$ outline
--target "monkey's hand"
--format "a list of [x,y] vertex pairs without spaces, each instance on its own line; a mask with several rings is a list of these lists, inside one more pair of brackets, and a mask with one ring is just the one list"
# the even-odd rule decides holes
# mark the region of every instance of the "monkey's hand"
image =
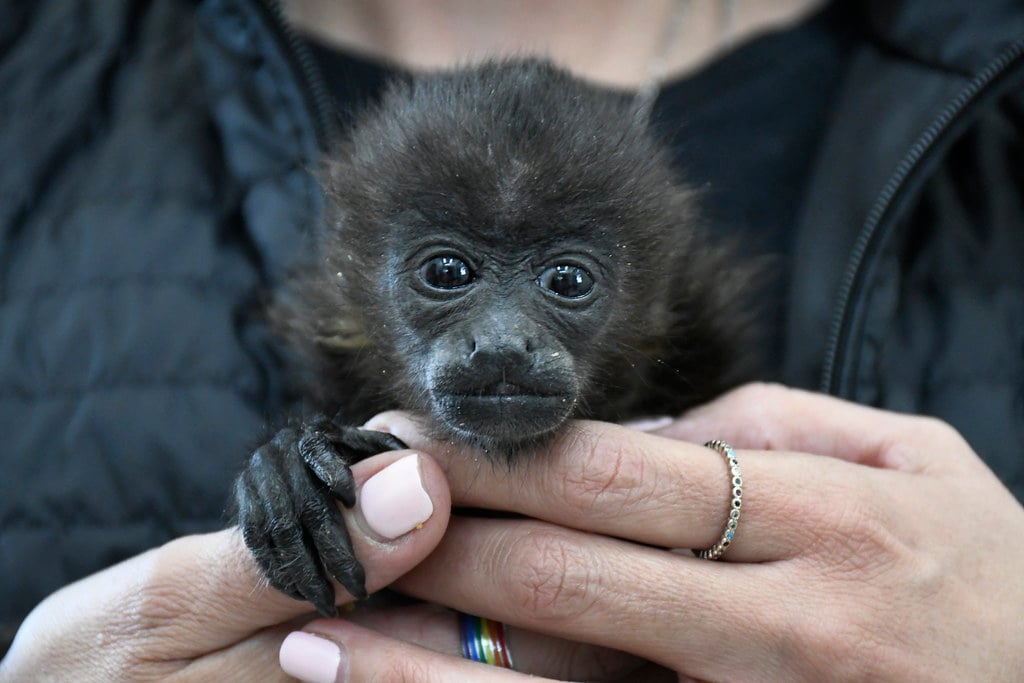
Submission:
[[381,452],[406,448],[400,440],[389,434],[340,425],[322,415],[316,415],[297,428],[286,427],[253,453],[236,483],[235,492],[239,523],[245,542],[273,587],[294,598],[310,601],[323,616],[336,616],[335,595],[330,577],[336,579],[352,596],[366,597],[364,569],[355,556],[337,501],[350,508],[355,504],[355,484],[349,466],[362,459]]

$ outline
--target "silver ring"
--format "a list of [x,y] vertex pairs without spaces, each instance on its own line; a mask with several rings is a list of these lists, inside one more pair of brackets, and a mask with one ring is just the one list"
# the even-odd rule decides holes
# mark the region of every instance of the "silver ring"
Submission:
[[718,560],[730,546],[734,538],[740,517],[742,504],[742,477],[737,457],[731,446],[722,440],[712,440],[703,444],[722,455],[726,460],[730,469],[731,495],[728,517],[725,528],[719,541],[708,549],[692,551],[698,558],[710,560]]
[[508,647],[504,623],[464,613],[458,613],[463,658],[499,667],[512,669],[514,664]]

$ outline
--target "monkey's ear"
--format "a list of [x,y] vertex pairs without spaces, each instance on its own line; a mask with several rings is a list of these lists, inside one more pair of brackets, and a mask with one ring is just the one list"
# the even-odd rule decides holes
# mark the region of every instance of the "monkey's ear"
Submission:
[[316,345],[326,350],[336,352],[357,350],[369,347],[370,341],[360,323],[351,319],[336,319],[322,322],[323,324],[314,336]]
[[297,350],[317,354],[321,352],[335,353],[363,349],[370,345],[363,323],[353,307],[347,304],[344,296],[329,278],[321,274],[302,273],[292,278],[289,287],[278,291],[268,310],[268,316],[272,327]]

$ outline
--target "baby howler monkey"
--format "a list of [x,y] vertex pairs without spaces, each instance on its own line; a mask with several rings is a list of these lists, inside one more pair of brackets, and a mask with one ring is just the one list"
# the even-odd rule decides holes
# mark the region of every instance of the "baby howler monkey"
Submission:
[[333,576],[356,598],[365,595],[363,570],[354,556],[336,500],[352,506],[356,497],[348,465],[372,454],[404,447],[394,436],[355,427],[380,410],[398,408],[413,412],[435,437],[468,444],[494,459],[512,464],[528,454],[542,458],[543,447],[568,419],[582,417],[616,421],[649,414],[677,414],[742,380],[749,319],[740,301],[751,270],[701,236],[691,192],[629,97],[590,86],[541,60],[496,62],[394,83],[331,155],[323,175],[329,207],[320,232],[317,254],[271,310],[277,326],[309,362],[310,392],[322,412],[280,432],[253,454],[235,489],[243,537],[275,588],[313,603],[321,614],[335,614]]

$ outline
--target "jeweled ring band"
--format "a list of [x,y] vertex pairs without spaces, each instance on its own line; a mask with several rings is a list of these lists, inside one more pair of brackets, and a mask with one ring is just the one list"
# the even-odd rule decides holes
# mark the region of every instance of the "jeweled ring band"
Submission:
[[705,550],[693,550],[694,554],[701,559],[718,560],[731,544],[735,535],[740,517],[742,504],[742,477],[738,461],[735,453],[731,446],[720,440],[710,440],[703,445],[720,453],[726,460],[730,470],[731,494],[731,500],[725,529],[720,539],[716,544]]
[[509,669],[513,668],[512,658],[506,640],[504,625],[500,622],[463,613],[459,613],[459,620],[463,657],[467,659]]

